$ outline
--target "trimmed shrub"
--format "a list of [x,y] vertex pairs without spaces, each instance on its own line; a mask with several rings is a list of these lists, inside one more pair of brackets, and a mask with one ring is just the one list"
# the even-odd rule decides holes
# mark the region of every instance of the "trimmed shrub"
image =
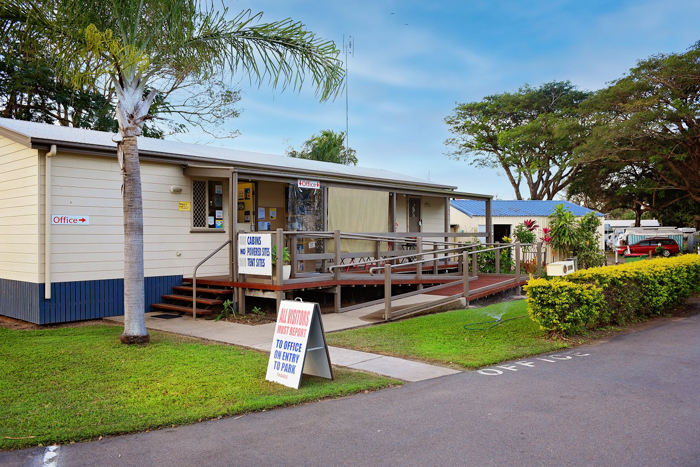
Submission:
[[572,334],[580,332],[587,326],[596,322],[600,311],[604,306],[605,302],[602,289],[591,284],[579,284],[563,280],[532,279],[525,287],[528,295],[528,311],[531,318],[540,325],[541,329],[547,331],[551,334]]
[[[684,255],[672,258],[661,258],[616,266],[592,268],[578,271],[562,278],[531,280],[526,287],[531,316],[543,329],[556,334],[570,334],[581,331],[582,326],[590,327],[620,324],[647,316],[664,313],[681,304],[692,294],[700,291],[700,255]],[[602,301],[596,299],[597,290],[602,295]],[[590,290],[590,294],[585,294],[584,290]]]

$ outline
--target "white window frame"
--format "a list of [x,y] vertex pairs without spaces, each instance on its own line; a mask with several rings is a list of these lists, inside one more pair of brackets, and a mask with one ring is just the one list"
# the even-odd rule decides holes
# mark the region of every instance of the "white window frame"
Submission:
[[[226,200],[227,192],[225,179],[213,178],[199,178],[192,178],[191,185],[191,202],[192,210],[190,222],[190,226],[191,232],[204,233],[204,232],[217,233],[224,233],[227,231],[226,224]],[[222,228],[209,227],[208,222],[207,223],[209,215],[208,209],[210,198],[210,183],[217,183],[222,185],[222,207],[221,205],[223,226]],[[195,226],[195,220],[197,204],[195,200],[195,182],[205,182],[205,188],[205,226]]]

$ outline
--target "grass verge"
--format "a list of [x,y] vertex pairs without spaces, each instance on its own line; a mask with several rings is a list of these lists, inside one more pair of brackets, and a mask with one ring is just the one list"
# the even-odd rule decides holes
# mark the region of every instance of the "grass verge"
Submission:
[[17,449],[32,446],[94,439],[99,437],[192,423],[203,420],[313,401],[387,387],[402,382],[366,373],[334,368],[335,382],[304,375],[299,391],[265,381],[268,356],[262,353],[219,344],[210,344],[154,331],[148,346],[124,346],[119,341],[121,326],[93,326],[32,331],[0,329],[0,420],[0,449]]
[[[505,322],[488,330],[499,316],[502,321],[527,314],[527,304],[525,300],[498,303],[482,308],[455,311],[424,316],[377,326],[327,334],[327,340],[330,345],[400,357],[415,359],[466,368],[478,368],[509,360],[538,354],[569,347],[566,343],[547,339],[545,333],[527,316]],[[480,322],[485,324],[468,326],[473,330],[464,329],[465,325]]]

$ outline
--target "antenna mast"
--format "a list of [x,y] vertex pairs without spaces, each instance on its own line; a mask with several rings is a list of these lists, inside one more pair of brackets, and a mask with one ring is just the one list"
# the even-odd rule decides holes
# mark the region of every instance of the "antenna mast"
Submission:
[[352,36],[348,36],[347,42],[344,35],[343,35],[343,45],[345,53],[345,83],[346,105],[346,129],[345,140],[346,154],[349,150],[349,126],[348,107],[349,109],[348,100],[348,55],[354,57],[354,40]]

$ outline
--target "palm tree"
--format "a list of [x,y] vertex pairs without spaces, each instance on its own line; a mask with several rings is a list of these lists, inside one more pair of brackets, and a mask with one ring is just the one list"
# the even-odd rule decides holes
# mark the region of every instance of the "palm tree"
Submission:
[[286,151],[289,157],[336,163],[346,165],[357,165],[356,150],[349,148],[345,148],[345,132],[341,132],[337,133],[332,130],[322,130],[318,136],[314,135],[308,140],[304,144],[301,150],[297,151],[291,148]]
[[194,0],[21,0],[1,0],[0,5],[0,31],[16,27],[37,32],[47,38],[47,47],[56,55],[56,72],[77,85],[90,80],[110,82],[117,95],[116,114],[120,137],[117,152],[123,176],[124,248],[124,332],[121,339],[125,343],[142,343],[150,340],[145,325],[143,245],[143,220],[138,138],[146,121],[152,118],[148,110],[159,92],[167,94],[195,83],[215,83],[217,78],[229,72],[246,74],[252,82],[269,84],[274,87],[300,89],[304,81],[310,79],[320,101],[334,97],[342,86],[343,74],[335,44],[318,38],[300,23],[288,20],[258,25],[262,15],[245,11],[229,20],[227,10],[216,11],[211,4]]

